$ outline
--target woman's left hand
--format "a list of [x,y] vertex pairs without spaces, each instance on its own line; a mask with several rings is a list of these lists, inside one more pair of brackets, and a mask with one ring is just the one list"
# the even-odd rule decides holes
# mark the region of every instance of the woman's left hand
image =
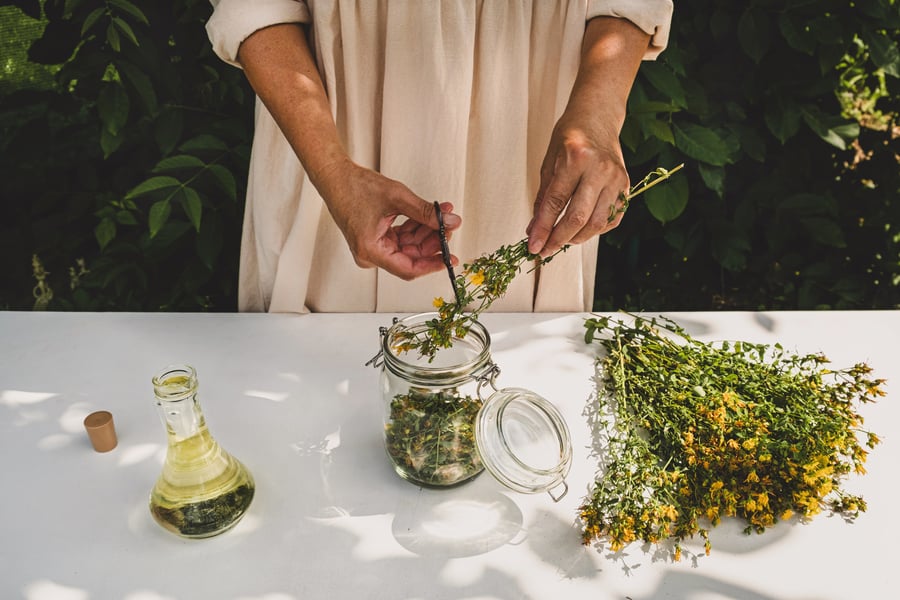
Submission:
[[529,237],[529,251],[547,257],[567,244],[578,244],[611,230],[620,223],[624,212],[623,195],[629,191],[630,183],[616,131],[603,131],[601,127],[590,127],[586,116],[566,113],[557,123],[540,171],[540,186],[534,205],[533,217],[526,231]]
[[589,21],[586,27],[580,66],[567,107],[554,128],[540,172],[540,187],[534,202],[533,217],[526,230],[529,238],[529,251],[546,258],[567,244],[582,243],[617,226],[621,221],[630,184],[618,136],[624,121],[626,102],[640,63],[648,47],[650,36],[628,20],[614,17],[598,17]]

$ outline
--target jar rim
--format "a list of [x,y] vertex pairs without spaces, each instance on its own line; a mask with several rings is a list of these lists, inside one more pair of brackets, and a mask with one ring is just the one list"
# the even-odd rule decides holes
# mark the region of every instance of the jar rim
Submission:
[[405,351],[400,351],[392,342],[397,333],[404,330],[411,330],[415,333],[425,330],[430,321],[440,316],[436,311],[411,315],[397,320],[382,335],[382,354],[385,367],[395,374],[407,379],[411,382],[425,385],[432,384],[437,380],[449,385],[455,385],[478,377],[492,367],[490,351],[491,340],[488,331],[477,319],[473,319],[465,337],[453,337],[450,347],[438,350],[435,357],[455,348],[459,349],[458,343],[464,343],[473,351],[467,356],[454,357],[448,364],[439,361],[435,365],[432,359],[426,363],[418,355],[410,354],[409,358],[404,357]]

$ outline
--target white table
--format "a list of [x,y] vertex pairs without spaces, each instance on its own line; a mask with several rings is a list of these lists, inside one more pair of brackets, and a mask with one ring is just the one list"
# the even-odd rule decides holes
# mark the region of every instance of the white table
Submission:
[[[363,364],[378,351],[378,326],[390,324],[391,315],[82,314],[5,312],[0,321],[0,598],[38,600],[161,599],[288,600],[328,598],[607,599],[667,598],[761,600],[877,599],[895,597],[900,519],[895,515],[900,416],[892,384],[900,379],[895,348],[900,335],[900,312],[670,313],[700,340],[737,339],[782,345],[801,352],[824,351],[839,368],[865,360],[887,381],[888,396],[862,410],[867,425],[884,439],[870,456],[867,476],[851,478],[846,488],[865,496],[870,508],[853,525],[822,515],[809,524],[782,524],[762,535],[743,536],[738,525],[727,522],[712,532],[713,554],[676,563],[657,561],[634,544],[619,559],[581,545],[575,516],[594,476],[590,433],[583,412],[592,395],[593,350],[582,342],[584,315],[490,314],[481,319],[493,335],[493,358],[501,369],[499,385],[528,387],[558,405],[571,427],[575,454],[568,495],[555,505],[547,494],[531,496],[508,491],[487,474],[452,491],[423,490],[395,476],[383,451],[378,371]],[[146,504],[165,455],[165,434],[155,409],[150,378],[165,365],[181,362],[195,366],[200,380],[200,400],[213,436],[253,472],[258,490],[248,513],[233,531],[207,540],[182,540],[154,524]],[[106,454],[93,452],[81,422],[88,413],[104,409],[114,413],[119,446]],[[703,554],[699,540],[687,547]]]

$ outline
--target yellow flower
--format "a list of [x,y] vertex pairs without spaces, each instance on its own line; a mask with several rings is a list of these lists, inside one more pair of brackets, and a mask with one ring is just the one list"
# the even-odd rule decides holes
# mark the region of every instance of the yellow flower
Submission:
[[715,481],[710,487],[710,492],[715,492],[722,488],[725,484],[721,481]]
[[444,306],[445,302],[442,297],[435,297],[433,301],[433,306],[438,309],[442,308]]
[[478,271],[470,275],[470,280],[471,284],[475,286],[479,286],[483,284],[484,280],[484,275],[483,271]]
[[782,520],[788,520],[792,517],[794,513],[791,509],[787,509],[782,512],[781,517]]

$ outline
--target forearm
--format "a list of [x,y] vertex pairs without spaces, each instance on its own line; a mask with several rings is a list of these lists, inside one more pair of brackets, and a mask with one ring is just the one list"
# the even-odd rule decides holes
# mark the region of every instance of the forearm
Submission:
[[298,24],[281,24],[259,30],[245,40],[240,46],[238,58],[250,84],[273,117],[303,165],[311,181],[324,194],[331,174],[350,161],[339,137],[326,93],[303,29]]
[[617,137],[624,122],[627,99],[642,59],[648,47],[650,36],[626,19],[610,17],[597,17],[587,23],[583,44],[581,64],[570,97],[566,112],[587,116],[592,124],[609,130],[603,132]]

